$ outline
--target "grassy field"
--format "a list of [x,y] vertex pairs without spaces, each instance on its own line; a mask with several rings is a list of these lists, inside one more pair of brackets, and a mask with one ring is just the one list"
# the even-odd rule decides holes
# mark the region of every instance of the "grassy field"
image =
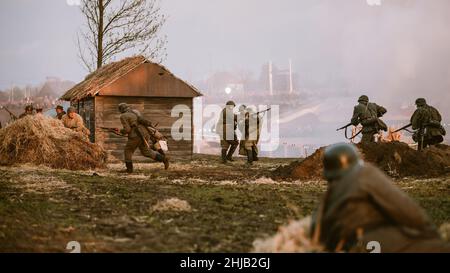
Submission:
[[[289,163],[287,159],[263,159],[251,168],[245,167],[243,159],[226,166],[221,165],[216,157],[196,155],[191,163],[175,163],[165,172],[160,164],[137,164],[136,174],[131,175],[121,174],[122,165],[110,165],[108,170],[75,172],[28,166],[0,167],[0,252],[65,252],[68,241],[79,241],[83,252],[251,252],[254,239],[268,236],[277,231],[278,226],[311,213],[326,188],[325,181],[275,181],[269,178],[272,170],[281,165]],[[450,177],[423,180],[403,179],[396,182],[426,209],[437,226],[450,220]],[[191,207],[191,211],[157,211],[152,208],[157,202],[168,198],[177,198],[187,201]]]

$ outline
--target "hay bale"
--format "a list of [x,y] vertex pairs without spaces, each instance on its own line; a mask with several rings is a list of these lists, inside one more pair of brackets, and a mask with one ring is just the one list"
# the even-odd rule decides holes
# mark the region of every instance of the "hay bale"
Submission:
[[311,217],[307,217],[297,221],[292,221],[287,225],[280,226],[277,233],[271,237],[263,239],[256,239],[253,243],[253,252],[260,253],[291,253],[295,252],[300,253],[319,252],[323,252],[323,247],[311,241],[310,227],[311,225]]
[[107,152],[100,146],[92,143],[85,137],[81,134],[64,127],[59,120],[41,115],[34,115],[25,117],[0,130],[0,165],[9,166],[16,164],[20,164],[29,163],[35,165],[43,165],[57,169],[82,170],[106,167]]
[[160,201],[158,201],[152,208],[153,211],[169,211],[188,212],[192,210],[191,207],[187,201],[176,198],[171,198]]

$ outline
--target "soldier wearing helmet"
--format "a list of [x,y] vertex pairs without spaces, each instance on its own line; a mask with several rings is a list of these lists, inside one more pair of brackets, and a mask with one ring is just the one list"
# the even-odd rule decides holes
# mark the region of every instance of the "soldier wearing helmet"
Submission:
[[381,130],[387,131],[387,127],[385,123],[380,119],[387,111],[385,108],[374,103],[369,102],[368,96],[364,95],[359,97],[358,102],[359,104],[354,107],[353,115],[351,119],[351,124],[355,126],[359,124],[363,125],[362,132],[362,143],[374,142],[375,140],[374,135],[378,133],[380,129]]
[[71,106],[67,108],[67,112],[61,119],[62,122],[65,127],[71,129],[76,132],[78,132],[84,135],[87,139],[90,134],[90,130],[85,127],[83,119],[77,112],[75,107]]
[[428,146],[438,144],[443,142],[443,137],[447,133],[441,124],[442,119],[441,115],[437,109],[432,106],[428,105],[424,98],[418,98],[415,102],[417,108],[413,114],[411,118],[412,129],[416,130],[413,136],[413,140],[418,143],[418,151]]
[[136,110],[131,109],[127,103],[120,103],[118,106],[119,112],[121,113],[120,118],[123,128],[119,133],[129,136],[124,151],[124,156],[127,173],[133,173],[133,167],[132,156],[138,147],[142,155],[164,164],[165,169],[169,169],[169,157],[161,151],[154,151],[151,146],[153,143],[150,139],[150,134],[147,127],[153,127],[153,124],[148,120],[142,117],[142,115]]
[[239,109],[240,114],[239,119],[238,126],[242,136],[240,141],[240,145],[239,154],[242,155],[247,156],[247,164],[252,165],[254,161],[258,161],[258,149],[257,145],[260,137],[260,133],[261,119],[257,113],[250,107],[247,107],[243,104]]
[[238,118],[236,114],[234,114],[234,109],[236,105],[233,101],[228,101],[225,108],[221,112],[218,121],[216,125],[216,133],[219,134],[220,139],[221,151],[221,157],[222,163],[227,163],[227,161],[234,161],[232,157],[233,154],[236,150],[239,144],[236,133]]
[[24,113],[23,112],[20,116],[19,114],[19,119],[29,115],[33,115],[33,106],[31,105],[26,105]]
[[348,251],[353,252],[366,251],[367,242],[374,241],[380,242],[382,252],[429,252],[450,251],[450,245],[441,241],[437,231],[423,209],[403,192],[381,171],[369,163],[363,162],[355,146],[344,143],[339,143],[326,148],[323,159],[324,171],[324,176],[328,182],[328,187],[322,202],[313,218],[313,236],[329,251]]
[[55,109],[57,115],[56,116],[57,119],[61,120],[62,118],[66,113],[64,110],[63,106],[61,105],[57,105]]

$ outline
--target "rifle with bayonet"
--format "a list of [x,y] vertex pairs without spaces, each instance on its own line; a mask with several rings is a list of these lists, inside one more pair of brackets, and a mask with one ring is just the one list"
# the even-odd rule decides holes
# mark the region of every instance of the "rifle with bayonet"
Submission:
[[7,107],[3,106],[1,106],[0,109],[3,109],[9,113],[11,119],[14,121],[18,119],[18,117],[10,111]]

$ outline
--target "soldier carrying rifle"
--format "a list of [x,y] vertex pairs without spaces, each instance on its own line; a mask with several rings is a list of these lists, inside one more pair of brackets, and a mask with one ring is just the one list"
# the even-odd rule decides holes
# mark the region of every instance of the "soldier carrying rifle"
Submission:
[[411,118],[412,129],[416,130],[413,135],[413,140],[418,143],[418,150],[422,150],[424,148],[431,145],[435,145],[443,142],[443,137],[446,133],[445,130],[441,124],[442,118],[438,110],[435,108],[427,104],[425,98],[418,98],[415,103],[417,107]]
[[141,116],[139,112],[133,110],[125,103],[120,103],[118,107],[121,114],[120,118],[123,128],[119,132],[119,129],[115,129],[117,133],[128,136],[128,140],[124,150],[125,163],[127,172],[132,174],[133,170],[132,155],[138,147],[143,156],[148,157],[156,161],[164,163],[165,170],[169,168],[169,158],[161,151],[157,152],[152,149],[149,143],[151,139],[151,135],[148,127],[153,127],[152,123]]
[[374,135],[381,130],[387,131],[387,127],[385,123],[380,119],[387,111],[385,108],[375,103],[369,102],[368,96],[364,95],[359,97],[358,102],[359,104],[354,107],[353,115],[351,119],[351,125],[357,126],[360,123],[363,127],[361,131],[362,133],[362,138],[361,142],[364,143],[374,142],[375,140]]

